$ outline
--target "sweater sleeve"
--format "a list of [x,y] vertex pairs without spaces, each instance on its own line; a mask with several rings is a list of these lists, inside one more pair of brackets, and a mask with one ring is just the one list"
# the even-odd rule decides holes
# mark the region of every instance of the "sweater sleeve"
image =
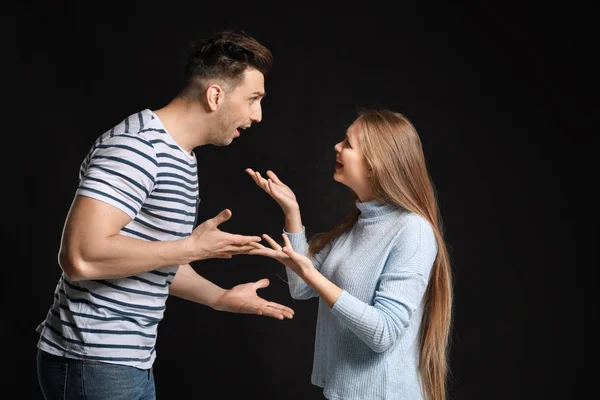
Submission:
[[[307,284],[294,272],[287,268],[286,271],[291,296],[295,299],[307,299],[318,296],[317,292]],[[284,230],[283,231],[289,239],[293,249],[296,252],[303,255],[308,256],[309,245],[306,236],[305,226],[303,226],[301,232],[294,233],[290,233]],[[331,248],[331,245],[327,245],[320,251],[311,257],[314,267],[319,271],[323,261]]]
[[428,223],[423,220],[409,226],[401,231],[386,260],[377,288],[372,305],[366,303],[344,290],[331,309],[332,313],[375,352],[382,352],[390,348],[403,334],[411,323],[421,323],[411,319],[421,303],[427,286],[430,272],[437,253],[437,246],[434,234]]

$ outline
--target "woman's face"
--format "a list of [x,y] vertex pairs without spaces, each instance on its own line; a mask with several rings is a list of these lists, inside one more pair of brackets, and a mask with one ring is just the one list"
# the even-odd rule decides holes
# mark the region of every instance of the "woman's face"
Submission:
[[334,179],[352,189],[358,196],[361,202],[372,200],[372,182],[370,177],[371,173],[361,148],[358,135],[358,125],[356,121],[348,128],[345,138],[334,146],[336,154],[336,161]]

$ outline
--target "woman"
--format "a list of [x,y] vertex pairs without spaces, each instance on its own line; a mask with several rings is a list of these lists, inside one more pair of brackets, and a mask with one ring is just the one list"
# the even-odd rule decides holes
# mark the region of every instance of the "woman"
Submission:
[[319,295],[319,303],[312,376],[312,383],[323,388],[324,397],[332,399],[411,399],[444,400],[446,396],[447,352],[452,310],[452,279],[449,257],[443,236],[441,219],[432,183],[429,176],[419,136],[410,121],[402,114],[386,110],[364,110],[348,129],[344,140],[335,145],[336,161],[334,179],[350,188],[355,196],[355,209],[330,231],[315,236],[308,243],[295,194],[271,171],[267,171],[267,178],[250,169],[246,170],[256,183],[280,205],[285,216],[284,247],[267,235],[262,235],[272,248],[256,243],[250,254],[272,257],[285,265],[292,298],[307,299]]

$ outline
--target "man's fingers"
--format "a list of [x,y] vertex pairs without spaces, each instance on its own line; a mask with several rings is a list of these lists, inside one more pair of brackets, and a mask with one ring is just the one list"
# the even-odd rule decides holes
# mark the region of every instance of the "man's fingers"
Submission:
[[289,307],[285,306],[281,304],[272,302],[268,302],[267,305],[267,307],[269,307],[279,311],[288,313],[292,315],[296,314],[295,313],[295,311]]
[[249,244],[252,242],[259,242],[263,239],[258,236],[249,236],[237,234],[233,234],[221,232],[229,236],[224,241],[225,245],[240,246],[244,246]]
[[263,307],[263,311],[262,315],[271,317],[276,318],[282,320],[286,318],[288,319],[292,319],[294,315],[293,310],[287,307],[278,305],[275,303],[270,303],[270,302]]
[[252,251],[259,250],[249,244],[245,245],[239,246],[236,246],[232,245],[223,247],[217,251],[218,253],[225,254],[235,255],[240,254],[249,254],[251,250]]
[[221,211],[218,215],[213,218],[213,220],[217,226],[222,223],[226,221],[231,218],[232,214],[232,212],[228,209],[223,209],[225,210]]
[[265,278],[263,278],[258,281],[254,282],[255,289],[259,289],[267,287],[271,284],[270,283],[269,279]]
[[255,250],[255,247],[254,247],[250,245],[246,245],[244,246],[237,246],[233,248],[229,251],[233,254],[249,254],[250,251]]

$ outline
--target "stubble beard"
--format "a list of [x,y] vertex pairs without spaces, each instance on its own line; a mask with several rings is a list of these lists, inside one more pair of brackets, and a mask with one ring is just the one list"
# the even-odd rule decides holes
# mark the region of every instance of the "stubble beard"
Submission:
[[233,133],[229,131],[229,121],[227,120],[228,110],[226,106],[221,109],[219,113],[216,117],[215,131],[211,134],[211,141],[213,145],[220,146],[226,146],[232,143],[233,139]]

